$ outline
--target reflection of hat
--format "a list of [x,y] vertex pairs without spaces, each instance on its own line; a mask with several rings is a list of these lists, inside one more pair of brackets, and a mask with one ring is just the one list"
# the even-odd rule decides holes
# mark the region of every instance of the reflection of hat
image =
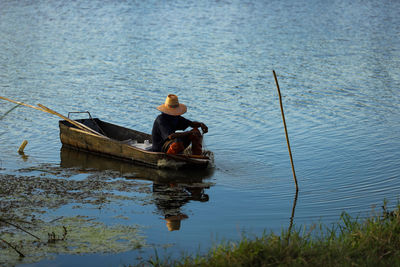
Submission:
[[161,105],[157,107],[158,110],[169,115],[176,116],[178,116],[184,114],[187,110],[187,109],[186,105],[182,104],[179,103],[178,98],[177,96],[173,94],[169,94],[166,99],[164,104]]
[[180,214],[180,215],[173,216],[169,216],[165,218],[167,227],[169,231],[179,230],[180,228],[181,220],[189,218],[188,217],[188,216],[184,214]]

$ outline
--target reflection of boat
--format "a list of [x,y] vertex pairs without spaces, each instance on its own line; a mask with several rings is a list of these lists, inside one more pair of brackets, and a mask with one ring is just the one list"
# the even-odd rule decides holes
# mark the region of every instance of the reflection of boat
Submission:
[[141,165],[134,164],[127,162],[95,154],[77,150],[64,146],[63,145],[60,152],[61,162],[61,167],[66,168],[77,168],[92,169],[102,171],[116,171],[126,178],[130,178],[148,180],[160,182],[168,182],[172,181],[175,183],[181,181],[185,183],[198,183],[212,175],[214,169],[210,168],[199,170],[192,170],[188,169],[180,170],[168,170],[151,168]]
[[169,231],[179,230],[181,226],[181,221],[190,217],[182,212],[182,207],[191,201],[206,202],[210,199],[206,191],[213,184],[202,180],[208,178],[213,174],[213,169],[193,170],[188,169],[182,170],[167,170],[151,168],[144,166],[133,164],[123,161],[105,157],[91,153],[80,151],[63,146],[60,153],[61,159],[61,168],[71,168],[88,169],[100,171],[117,171],[122,177],[153,181],[152,194],[158,213],[163,216]]
[[60,138],[62,143],[73,148],[97,153],[116,158],[148,165],[155,167],[180,168],[184,167],[195,168],[206,168],[211,165],[212,157],[210,157],[211,152],[204,152],[203,156],[183,155],[172,155],[160,152],[147,151],[146,143],[150,146],[151,139],[151,135],[126,128],[99,120],[100,119],[81,119],[77,121],[100,133],[104,134],[104,136],[93,134],[79,129],[67,121],[59,121],[60,133]]

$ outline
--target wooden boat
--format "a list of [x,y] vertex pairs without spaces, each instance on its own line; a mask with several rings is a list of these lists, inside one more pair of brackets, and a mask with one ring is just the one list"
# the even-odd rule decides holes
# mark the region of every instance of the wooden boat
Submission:
[[60,137],[62,144],[71,148],[99,154],[106,156],[159,168],[172,168],[176,169],[185,168],[200,168],[204,169],[212,165],[212,152],[208,151],[203,151],[203,155],[199,156],[183,154],[176,155],[172,155],[161,152],[153,152],[148,150],[151,146],[151,135],[141,132],[112,124],[90,116],[91,118],[75,120],[101,134],[99,135],[80,129],[66,120],[59,121]]

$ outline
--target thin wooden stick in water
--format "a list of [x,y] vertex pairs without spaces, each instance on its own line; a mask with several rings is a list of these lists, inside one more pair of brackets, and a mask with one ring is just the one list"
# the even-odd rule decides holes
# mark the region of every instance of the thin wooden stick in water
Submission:
[[291,150],[290,145],[288,133],[285,119],[283,107],[281,94],[277,78],[275,71],[273,69],[273,73],[275,80],[278,92],[280,103],[282,117],[284,126],[287,143],[289,153],[291,164],[293,175],[296,187],[296,191],[298,191],[298,185],[294,167],[293,159]]
[[289,243],[290,238],[293,225],[294,220],[295,210],[297,202],[298,194],[298,190],[296,190],[295,195],[295,197],[293,203],[292,211],[290,219],[290,222],[288,230],[287,243]]
[[17,105],[12,108],[5,113],[3,114],[5,115],[0,116],[0,120],[1,120],[6,117],[9,113],[20,106],[18,103]]
[[0,239],[0,240],[16,251],[19,255],[21,257],[25,257],[25,255],[21,252],[14,246],[12,244],[1,238]]
[[34,237],[39,240],[41,239],[37,236],[31,233],[17,225],[13,223],[9,222],[6,220],[0,218],[0,221],[13,226],[25,232],[33,237]]

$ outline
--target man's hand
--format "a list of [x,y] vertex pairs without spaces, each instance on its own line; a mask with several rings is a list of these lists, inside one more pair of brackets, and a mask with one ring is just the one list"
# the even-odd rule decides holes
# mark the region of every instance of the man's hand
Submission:
[[204,123],[200,122],[192,121],[194,122],[191,122],[190,126],[193,128],[199,128],[199,126],[202,130],[204,134],[208,132],[208,128]]
[[203,133],[204,134],[208,132],[208,128],[204,123],[200,122],[192,122],[191,127],[193,127],[194,128],[190,131],[184,132],[173,133],[168,136],[169,141],[170,140],[181,137],[189,135],[195,135],[199,137],[203,136],[202,135],[202,133],[196,128],[200,127],[202,129]]
[[204,123],[200,123],[200,126],[204,134],[208,132],[208,128]]

